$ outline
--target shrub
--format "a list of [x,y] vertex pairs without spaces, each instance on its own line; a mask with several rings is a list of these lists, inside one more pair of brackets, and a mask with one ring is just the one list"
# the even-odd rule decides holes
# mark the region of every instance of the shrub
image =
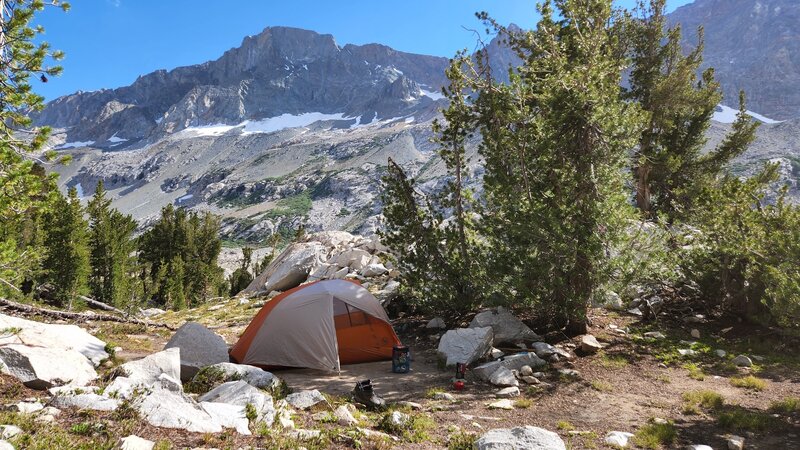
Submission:
[[790,397],[780,401],[773,402],[769,408],[771,412],[788,414],[795,413],[800,413],[800,398],[796,397]]
[[694,391],[683,393],[684,404],[683,409],[684,414],[700,414],[700,408],[711,411],[721,409],[724,405],[724,397],[716,392],[707,390],[701,391]]

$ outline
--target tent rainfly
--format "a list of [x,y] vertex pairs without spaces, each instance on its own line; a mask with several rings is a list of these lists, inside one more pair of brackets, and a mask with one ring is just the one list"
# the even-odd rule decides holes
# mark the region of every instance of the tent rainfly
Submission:
[[392,359],[392,347],[400,344],[385,311],[377,299],[358,283],[347,280],[324,280],[300,286],[282,293],[266,303],[251,322],[229,353],[234,362],[268,368],[285,367],[312,368],[330,371],[340,371],[342,365]]

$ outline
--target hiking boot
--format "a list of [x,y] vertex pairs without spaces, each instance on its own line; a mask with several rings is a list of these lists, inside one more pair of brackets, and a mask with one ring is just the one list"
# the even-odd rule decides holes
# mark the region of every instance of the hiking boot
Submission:
[[386,403],[384,399],[374,393],[374,390],[370,380],[364,380],[356,383],[355,389],[353,391],[353,397],[356,402],[363,404],[369,409],[376,410],[380,410],[385,409]]

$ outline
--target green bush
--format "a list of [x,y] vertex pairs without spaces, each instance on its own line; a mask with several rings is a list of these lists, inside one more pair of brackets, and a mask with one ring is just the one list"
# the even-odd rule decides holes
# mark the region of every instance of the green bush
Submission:
[[700,204],[690,220],[698,229],[687,243],[684,273],[701,288],[703,297],[714,306],[720,306],[753,321],[764,323],[777,323],[783,326],[797,326],[800,322],[800,207],[786,203],[786,188],[782,190],[775,201],[768,200],[768,187],[778,178],[777,165],[767,165],[761,173],[749,179],[742,180],[731,177],[722,180],[718,188],[705,191]]

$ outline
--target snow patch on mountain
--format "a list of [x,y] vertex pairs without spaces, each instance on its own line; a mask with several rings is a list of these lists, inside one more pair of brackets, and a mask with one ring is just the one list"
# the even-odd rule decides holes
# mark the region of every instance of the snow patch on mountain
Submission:
[[75,142],[71,142],[65,143],[55,148],[58,150],[63,149],[87,147],[95,144],[95,141],[77,141]]
[[[712,119],[713,120],[720,123],[731,124],[735,122],[739,111],[736,109],[720,104],[713,114]],[[774,124],[781,123],[781,121],[777,121],[751,111],[747,111],[747,114],[753,118],[766,124]]]

